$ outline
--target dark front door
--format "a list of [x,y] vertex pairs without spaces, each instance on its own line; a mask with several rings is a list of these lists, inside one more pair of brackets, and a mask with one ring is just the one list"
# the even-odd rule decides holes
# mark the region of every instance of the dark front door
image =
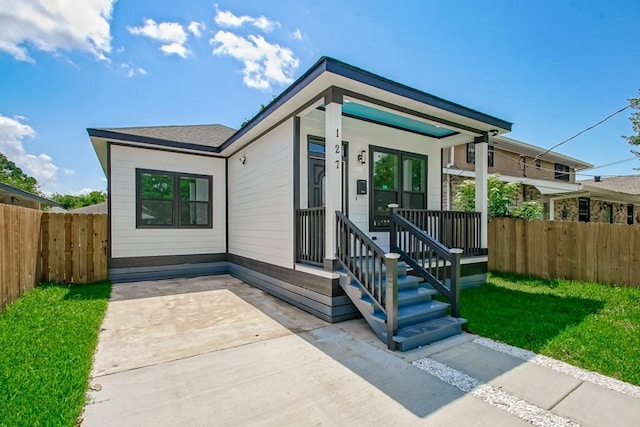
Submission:
[[311,208],[324,206],[325,202],[325,162],[324,158],[313,158],[309,157],[309,198],[308,207]]
[[[308,207],[311,208],[325,206],[326,189],[325,182],[325,144],[324,139],[316,137],[310,137],[308,145]],[[342,173],[342,187],[343,189],[342,212],[347,213],[348,204],[347,183],[347,144],[343,142]]]

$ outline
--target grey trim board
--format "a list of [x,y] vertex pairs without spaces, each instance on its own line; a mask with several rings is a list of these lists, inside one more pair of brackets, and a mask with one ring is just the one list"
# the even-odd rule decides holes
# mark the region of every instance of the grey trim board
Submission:
[[191,265],[203,263],[207,263],[227,261],[227,253],[211,253],[209,254],[179,255],[155,256],[138,257],[116,258],[112,258],[109,263],[109,268],[128,268],[147,267],[170,266],[185,264]]

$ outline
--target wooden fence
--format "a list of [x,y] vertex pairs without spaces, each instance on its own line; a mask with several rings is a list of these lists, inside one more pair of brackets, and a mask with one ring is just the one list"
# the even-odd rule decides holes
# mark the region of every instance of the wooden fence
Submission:
[[0,204],[0,311],[9,303],[17,299],[41,281],[48,281],[79,284],[88,283],[107,279],[107,258],[106,254],[107,236],[107,214],[57,214],[13,206]]
[[544,278],[559,278],[634,286],[640,286],[640,227],[636,225],[574,222],[528,221],[517,219],[501,218],[490,220],[488,229],[489,249],[489,269],[497,271],[529,274]]

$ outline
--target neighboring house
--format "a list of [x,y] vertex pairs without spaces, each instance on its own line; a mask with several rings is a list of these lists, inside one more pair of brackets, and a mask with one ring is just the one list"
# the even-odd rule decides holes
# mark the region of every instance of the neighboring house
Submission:
[[[489,174],[499,173],[503,182],[521,182],[521,192],[518,197],[518,203],[533,200],[542,203],[544,219],[552,220],[585,221],[639,224],[640,220],[640,191],[639,176],[603,178],[597,182],[593,180],[576,180],[576,171],[592,168],[592,164],[529,144],[502,136],[495,136],[490,144],[487,158]],[[443,150],[443,209],[454,210],[453,203],[459,185],[465,180],[474,178],[475,152],[473,143],[466,144]]]
[[[373,315],[384,305],[380,291],[370,290],[376,301],[346,295],[337,272],[343,268],[369,282],[361,273],[384,261],[379,255],[389,251],[390,202],[422,212],[440,209],[442,196],[442,149],[476,140],[479,152],[486,152],[490,136],[510,132],[511,123],[398,83],[325,56],[238,131],[222,125],[174,126],[87,129],[109,183],[109,277],[115,281],[223,273],[234,275],[330,322],[354,317],[357,305],[371,324]],[[462,273],[470,282],[486,279],[486,257],[470,256],[486,253],[486,204],[479,206],[480,213],[453,218],[434,217],[444,242],[464,242],[469,254]],[[455,237],[442,231],[446,221],[466,221],[467,235]],[[445,315],[440,302],[430,301],[430,293],[422,293],[413,303],[428,295],[430,311],[421,320]],[[449,269],[438,270],[444,261],[434,258],[432,281],[443,284]],[[486,163],[478,162],[477,171],[486,178]],[[359,266],[342,266],[345,259],[358,260]],[[481,198],[486,199],[486,185],[477,188]],[[459,329],[457,318],[449,323]],[[353,241],[366,242],[355,248]]]
[[108,206],[107,202],[102,202],[96,204],[83,207],[74,209],[68,211],[68,213],[79,214],[108,214]]
[[27,192],[4,183],[0,183],[0,203],[36,209],[41,209],[46,206],[55,207],[59,207],[58,203],[40,196]]
[[579,188],[576,192],[560,196],[553,199],[555,207],[555,220],[597,222],[640,225],[640,175],[632,175],[628,176],[613,176],[603,177],[597,176],[590,180],[582,180],[578,181]]

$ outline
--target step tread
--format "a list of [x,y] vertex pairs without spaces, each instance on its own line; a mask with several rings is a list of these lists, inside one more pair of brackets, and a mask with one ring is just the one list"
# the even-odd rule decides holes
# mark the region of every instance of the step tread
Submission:
[[460,318],[455,318],[450,316],[446,316],[441,318],[431,320],[412,325],[399,329],[394,338],[397,342],[401,342],[410,338],[414,338],[418,335],[428,335],[439,331],[445,328],[457,325],[461,325],[466,323],[466,319]]
[[[428,302],[422,302],[398,307],[398,322],[427,313],[440,310],[446,310],[449,304],[436,300],[432,300]],[[381,312],[373,312],[373,317],[382,322],[386,321],[386,315]]]
[[[419,297],[430,297],[439,293],[431,287],[423,286],[411,287],[413,288],[399,289],[398,292],[398,298],[399,306],[403,301],[415,299]],[[372,303],[371,297],[367,294],[363,294],[360,299],[368,303]],[[349,284],[357,289],[360,289],[360,286],[356,284]]]

